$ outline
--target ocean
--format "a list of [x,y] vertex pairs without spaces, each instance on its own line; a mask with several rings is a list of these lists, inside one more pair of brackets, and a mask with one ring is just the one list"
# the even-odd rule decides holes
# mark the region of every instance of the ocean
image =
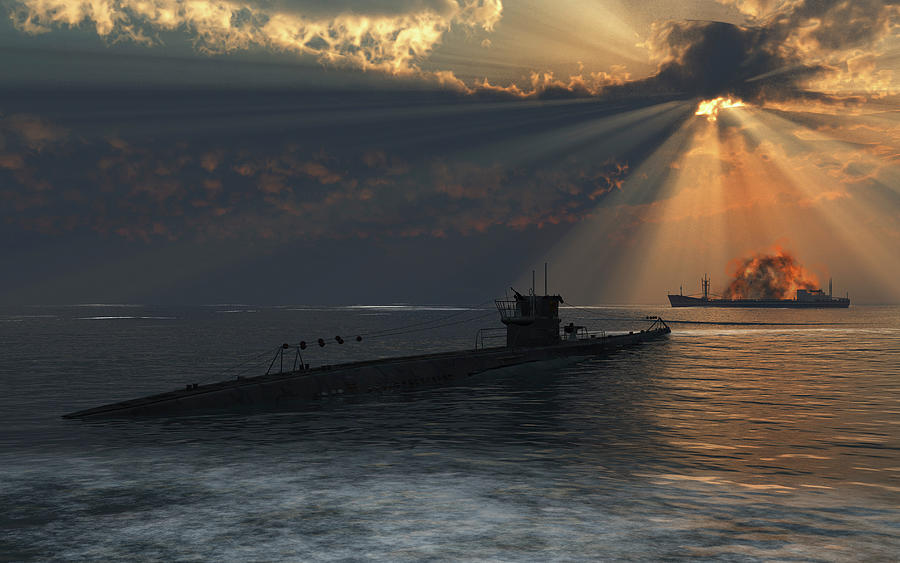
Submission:
[[[763,310],[673,309],[656,306],[563,308],[561,317],[599,330],[637,330],[649,324],[643,317],[657,314],[673,322],[670,338],[567,367],[524,376],[483,374],[459,384],[322,400],[294,410],[113,421],[63,420],[62,414],[106,403],[232,377],[264,373],[276,345],[323,337],[328,345],[307,349],[303,361],[315,365],[367,358],[473,347],[476,328],[500,325],[490,306],[268,307],[229,304],[189,307],[89,304],[69,307],[4,307],[0,317],[0,561],[586,561],[724,560],[729,561],[896,561],[900,547],[900,307],[853,306],[847,310]],[[372,336],[406,326],[391,336]]]

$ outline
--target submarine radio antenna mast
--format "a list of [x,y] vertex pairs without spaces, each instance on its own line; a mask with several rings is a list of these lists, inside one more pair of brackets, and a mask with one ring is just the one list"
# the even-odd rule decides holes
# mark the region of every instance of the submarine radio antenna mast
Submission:
[[535,271],[533,268],[532,272],[532,276],[531,299],[531,316],[534,317],[536,316],[535,305],[536,307],[536,302],[535,279]]

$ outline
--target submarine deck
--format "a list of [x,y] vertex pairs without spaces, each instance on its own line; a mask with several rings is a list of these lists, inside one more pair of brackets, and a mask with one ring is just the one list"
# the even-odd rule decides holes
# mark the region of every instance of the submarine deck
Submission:
[[496,347],[384,358],[315,367],[310,369],[239,378],[122,401],[62,415],[71,419],[168,415],[216,411],[242,407],[283,405],[296,401],[309,401],[333,395],[358,394],[411,387],[422,384],[437,384],[497,369],[564,358],[576,359],[599,355],[612,350],[646,341],[659,339],[671,332],[667,326],[644,331],[562,342],[547,346],[523,348]]

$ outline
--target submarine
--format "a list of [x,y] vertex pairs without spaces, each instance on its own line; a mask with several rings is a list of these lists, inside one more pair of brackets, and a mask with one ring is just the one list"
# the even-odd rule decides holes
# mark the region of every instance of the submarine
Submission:
[[[560,326],[559,307],[563,302],[561,295],[547,295],[545,283],[545,295],[535,295],[533,288],[525,296],[513,290],[514,297],[495,300],[495,305],[506,330],[505,345],[484,347],[483,329],[477,333],[474,349],[371,360],[313,367],[303,363],[301,353],[307,343],[280,345],[265,374],[200,385],[190,384],[181,389],[105,405],[63,415],[67,419],[126,418],[199,414],[248,410],[288,408],[329,397],[367,394],[458,382],[479,374],[549,370],[646,342],[664,338],[672,331],[660,317],[649,316],[644,319],[653,322],[645,329],[618,334],[608,334],[604,331],[590,332],[584,327],[571,324]],[[293,363],[284,370],[285,353],[295,356]],[[278,372],[273,369],[278,360]]]

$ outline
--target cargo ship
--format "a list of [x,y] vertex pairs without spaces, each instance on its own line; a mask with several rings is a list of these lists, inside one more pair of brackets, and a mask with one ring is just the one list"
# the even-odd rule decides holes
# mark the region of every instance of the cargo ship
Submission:
[[[229,411],[294,408],[306,402],[335,397],[399,391],[430,385],[449,384],[484,374],[543,372],[642,343],[663,338],[671,332],[663,320],[655,316],[646,318],[651,323],[644,329],[612,334],[604,331],[590,331],[573,323],[560,326],[559,305],[564,302],[561,296],[548,294],[536,296],[532,288],[527,296],[514,291],[514,297],[494,301],[506,334],[496,333],[497,338],[505,338],[504,345],[486,346],[486,332],[503,328],[481,329],[477,332],[473,349],[310,367],[301,356],[307,349],[306,342],[279,345],[266,373],[251,377],[242,377],[210,384],[189,383],[183,388],[145,397],[113,403],[64,415],[64,418],[82,419],[181,415]],[[339,336],[334,339],[341,345],[345,340]],[[325,340],[318,339],[319,346],[325,346]]]
[[762,298],[756,299],[734,299],[714,297],[710,297],[710,281],[707,275],[701,279],[702,294],[698,296],[686,296],[682,294],[669,294],[668,298],[672,307],[719,307],[752,308],[846,308],[850,307],[850,297],[833,297],[832,292],[832,283],[829,279],[829,287],[827,295],[822,289],[797,289],[795,298],[791,299]]

